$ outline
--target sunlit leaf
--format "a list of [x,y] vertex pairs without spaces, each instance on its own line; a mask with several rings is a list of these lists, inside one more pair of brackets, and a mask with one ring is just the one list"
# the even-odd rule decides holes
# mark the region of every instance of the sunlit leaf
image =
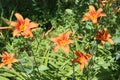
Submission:
[[39,68],[39,70],[44,71],[44,70],[48,70],[49,68],[48,67],[44,65],[40,65]]
[[0,80],[11,80],[5,77],[1,76],[0,76]]

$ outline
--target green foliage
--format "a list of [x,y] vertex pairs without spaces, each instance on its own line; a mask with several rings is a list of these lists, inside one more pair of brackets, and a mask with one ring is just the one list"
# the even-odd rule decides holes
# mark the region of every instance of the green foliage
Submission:
[[[17,12],[23,15],[24,18],[28,17],[32,21],[36,21],[39,25],[40,26],[34,31],[33,36],[32,38],[24,38],[23,36],[13,37],[12,35],[12,31],[10,30],[0,30],[0,52],[6,51],[10,53],[14,53],[15,55],[19,60],[19,62],[15,63],[13,63],[12,68],[13,66],[12,70],[9,70],[6,66],[2,68],[0,68],[0,80],[120,80],[120,23],[120,1],[118,0],[112,1],[114,0],[108,0],[109,2],[106,6],[102,6],[99,1],[100,0],[1,0],[0,5],[0,12],[1,18],[3,17],[9,20],[10,21],[15,21],[16,19],[14,15]],[[60,34],[65,32],[68,30],[72,30],[72,32],[70,36],[70,40],[74,40],[74,44],[69,45],[70,49],[69,56],[66,56],[62,49],[60,49],[56,52],[52,50],[57,44],[53,43],[50,39],[52,37],[56,37]],[[98,18],[98,24],[94,25],[90,20],[83,22],[81,21],[83,17],[83,16],[89,9],[88,10],[89,5],[94,5],[96,9],[96,10],[101,7],[106,14],[107,16],[108,17]],[[116,44],[112,45],[107,42],[102,46],[100,45],[100,41],[95,41],[94,38],[95,34],[96,36],[97,28],[98,28],[102,31],[105,26],[108,30],[108,31],[112,36],[112,38],[115,43]],[[89,65],[84,67],[83,71],[80,70],[80,64],[78,63],[73,64],[72,62],[74,58],[78,58],[77,57],[74,53],[75,50],[83,51],[84,53],[88,53],[92,54],[92,57],[90,61],[89,59]],[[0,20],[0,25],[1,27],[5,26],[9,26],[8,24],[1,19]],[[81,36],[84,38],[76,38],[76,36]],[[53,28],[52,32],[50,29]],[[49,33],[46,35],[47,31]]]

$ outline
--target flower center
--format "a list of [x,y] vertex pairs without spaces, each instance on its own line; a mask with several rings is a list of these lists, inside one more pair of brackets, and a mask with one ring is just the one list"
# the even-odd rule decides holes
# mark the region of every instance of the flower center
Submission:
[[12,59],[13,58],[9,57],[5,59],[3,59],[3,63],[8,64],[10,64],[12,60]]
[[82,57],[80,57],[79,60],[80,63],[83,63],[84,62],[84,58]]
[[61,40],[60,43],[61,46],[65,46],[67,44],[66,40]]
[[96,13],[97,12],[92,11],[90,12],[91,18],[92,19],[96,19],[97,18]]
[[24,31],[26,28],[27,27],[23,24],[21,24],[20,27],[20,31]]
[[107,40],[107,37],[104,33],[102,36],[101,34],[101,39],[105,41]]

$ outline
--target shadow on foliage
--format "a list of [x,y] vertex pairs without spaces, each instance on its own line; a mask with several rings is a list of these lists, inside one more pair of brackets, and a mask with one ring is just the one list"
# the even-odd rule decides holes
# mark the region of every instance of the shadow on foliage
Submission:
[[120,74],[119,70],[115,71],[116,70],[112,71],[111,69],[105,69],[102,67],[101,67],[99,75],[98,73],[97,76],[98,80],[118,80],[118,78],[120,75],[118,74]]

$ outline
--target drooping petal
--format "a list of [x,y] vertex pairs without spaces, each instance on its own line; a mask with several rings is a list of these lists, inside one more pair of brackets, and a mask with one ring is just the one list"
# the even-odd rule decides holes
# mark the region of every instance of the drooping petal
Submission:
[[81,21],[86,21],[90,19],[87,17],[83,17]]
[[107,28],[104,28],[104,32],[107,33],[108,32]]
[[90,54],[86,54],[86,58],[88,59],[91,59],[92,57],[92,55]]
[[73,45],[74,41],[72,40],[68,40],[68,44],[72,43]]
[[58,44],[55,48],[54,46],[54,51],[58,51],[59,48],[60,50],[60,46]]
[[13,32],[13,37],[18,36],[20,35],[20,31],[17,29],[16,28]]
[[83,70],[84,68],[84,63],[81,63],[80,66],[80,70]]
[[103,46],[105,42],[106,41],[101,40],[101,45]]
[[51,37],[50,39],[51,41],[56,42],[57,38]]
[[25,25],[28,26],[29,26],[30,22],[30,19],[29,18],[25,18]]
[[30,23],[31,20],[28,18],[23,19],[25,20],[25,23]]
[[107,34],[107,39],[111,38],[111,35],[109,34]]
[[112,39],[108,39],[108,42],[113,45],[114,43],[114,41]]
[[33,37],[32,31],[29,29],[27,29],[21,33],[24,37],[24,38]]
[[69,53],[69,46],[67,45],[63,47],[62,48],[65,53]]
[[6,65],[3,63],[1,63],[0,66],[0,68]]
[[108,16],[104,13],[101,13],[101,15],[100,13],[98,17]]
[[86,58],[84,61],[84,63],[87,67],[88,66],[88,62]]
[[36,28],[40,25],[38,23],[34,22],[30,22],[29,26],[31,27],[29,28]]
[[97,14],[102,14],[100,13],[104,11],[102,10],[104,9],[100,8],[97,10]]
[[103,9],[101,8],[100,7],[97,11],[97,16],[99,17],[106,16],[106,14],[101,12],[103,12]]
[[6,51],[2,52],[3,56],[1,57],[5,57],[8,56],[8,53]]
[[14,54],[12,53],[11,52],[10,57],[13,58]]
[[99,40],[100,38],[100,36],[96,36],[95,35],[94,40]]
[[97,13],[102,13],[103,11],[102,7],[101,9],[100,7],[97,11]]
[[101,13],[99,16],[99,17],[106,16],[108,16],[104,13]]
[[19,60],[14,58],[12,61],[14,64],[14,62],[18,62]]
[[74,51],[75,54],[79,57],[83,56],[83,53],[80,51]]
[[75,63],[80,61],[78,60],[80,59],[76,58],[75,59],[74,58],[72,62]]
[[8,64],[8,68],[11,69],[12,69],[12,64],[10,64],[12,63]]
[[95,18],[96,19],[92,19],[93,24],[96,24],[97,23],[97,19]]
[[90,14],[89,13],[85,13],[85,14],[82,19],[81,21],[83,21],[90,20]]

